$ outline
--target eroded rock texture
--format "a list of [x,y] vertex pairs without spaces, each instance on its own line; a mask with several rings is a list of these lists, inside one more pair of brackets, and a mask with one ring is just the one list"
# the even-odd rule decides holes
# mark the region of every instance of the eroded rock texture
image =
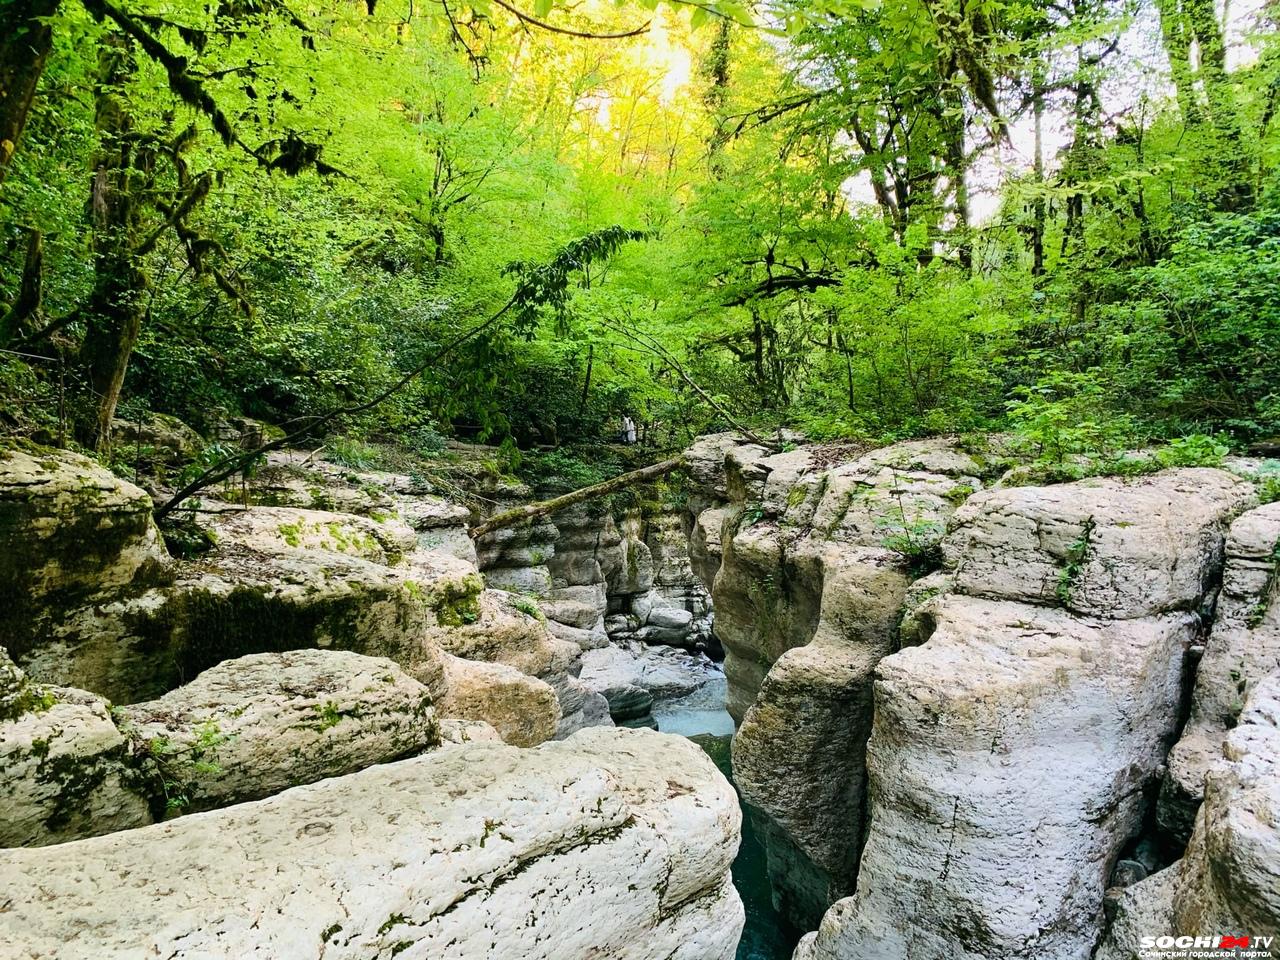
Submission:
[[154,956],[184,958],[262,955],[283,960],[385,957],[511,960],[573,960],[604,956],[636,960],[726,960],[733,956],[744,915],[728,871],[738,843],[740,817],[732,789],[697,745],[646,731],[594,730],[529,751],[480,741],[285,792],[277,797],[126,833],[35,851],[0,852],[0,957],[100,960]]
[[1099,949],[1098,960],[1137,960],[1143,936],[1280,935],[1280,671],[1252,683],[1236,726],[1221,745],[1221,758],[1207,771],[1202,804],[1197,814],[1191,839],[1182,860],[1125,891],[1117,915]]
[[934,630],[927,643],[884,658],[877,671],[874,727],[868,748],[871,818],[855,895],[830,909],[806,957],[1009,956],[1088,957],[1101,925],[1102,896],[1111,865],[1125,841],[1141,827],[1147,790],[1177,724],[1183,649],[1193,637],[1197,621],[1191,613],[1113,622],[1076,617],[1062,610],[953,595],[936,604]]
[[35,684],[0,651],[0,798],[0,847],[42,846],[148,824],[153,821],[148,796],[132,758],[130,745],[113,722],[106,701],[83,691]]
[[1280,503],[1272,503],[1247,512],[1232,523],[1226,545],[1226,563],[1213,626],[1197,670],[1190,717],[1182,736],[1169,757],[1169,771],[1162,785],[1159,810],[1161,824],[1181,839],[1189,837],[1204,790],[1205,777],[1226,762],[1221,746],[1228,729],[1235,725],[1243,707],[1247,685],[1258,680],[1280,664],[1280,599],[1277,588],[1280,569]]
[[219,663],[183,686],[155,700],[117,708],[114,719],[136,751],[151,762],[172,812],[187,813],[265,797],[292,787],[430,750],[441,743],[430,692],[389,660],[338,651],[300,650],[281,653],[251,655]]
[[[692,562],[704,577],[712,574],[717,635],[724,646],[729,711],[742,722],[733,743],[734,774],[764,843],[776,905],[801,928],[813,928],[830,902],[853,891],[865,818],[865,745],[872,725],[871,675],[878,661],[893,649],[899,615],[914,566],[935,554],[949,515],[979,484],[981,464],[945,441],[914,442],[867,453],[858,447],[804,447],[771,455],[754,444],[732,444],[724,437],[703,438],[688,454],[699,513],[692,525]],[[716,454],[724,461],[719,474],[709,464]]]
[[0,643],[19,661],[45,637],[66,610],[135,585],[147,585],[163,580],[170,561],[153,522],[151,499],[141,489],[116,478],[111,472],[83,456],[71,452],[26,445],[0,447]]
[[943,546],[951,572],[916,594],[906,616],[913,645],[885,658],[876,667],[874,723],[867,754],[870,819],[854,895],[834,905],[796,954],[805,960],[917,957],[1089,957],[1104,925],[1103,894],[1121,850],[1143,827],[1159,770],[1179,723],[1186,651],[1198,637],[1199,612],[1215,582],[1226,524],[1250,502],[1250,486],[1219,470],[1177,470],[1126,481],[1105,480],[977,493],[957,513]]
[[[211,548],[189,561],[171,562],[156,534],[147,495],[82,458],[24,447],[6,454],[0,470],[5,537],[25,545],[0,572],[0,590],[25,597],[5,638],[15,660],[38,681],[89,690],[120,705],[154,699],[224,661],[250,654],[314,648],[390,658],[462,719],[490,721],[505,735],[524,745],[608,720],[605,702],[577,681],[579,647],[551,636],[536,602],[489,589],[465,550],[426,550],[422,531],[456,529],[465,537],[465,510],[414,493],[411,480],[390,474],[347,475],[287,450],[269,466],[266,493],[279,504],[244,507],[213,503],[216,512],[202,514]],[[293,505],[299,502],[360,511],[353,513]],[[459,658],[446,676],[446,656]]]

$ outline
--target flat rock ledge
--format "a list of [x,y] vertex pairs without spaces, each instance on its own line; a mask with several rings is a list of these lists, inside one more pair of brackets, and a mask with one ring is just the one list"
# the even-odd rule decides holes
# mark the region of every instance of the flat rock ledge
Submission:
[[0,854],[0,958],[7,960],[269,957],[275,960],[390,960],[567,960],[605,957],[626,960],[729,960],[735,951],[745,914],[728,875],[739,841],[741,819],[733,789],[701,750],[686,739],[645,731],[594,729],[528,750],[487,742],[465,742],[444,751],[293,789],[272,798],[125,832],[36,850],[9,849]]

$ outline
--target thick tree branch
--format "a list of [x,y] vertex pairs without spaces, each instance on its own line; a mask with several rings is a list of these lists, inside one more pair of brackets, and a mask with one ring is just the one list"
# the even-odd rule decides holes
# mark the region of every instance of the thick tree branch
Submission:
[[493,0],[496,4],[516,16],[522,22],[552,32],[584,39],[622,39],[637,36],[648,31],[651,21],[647,21],[639,27],[629,31],[618,33],[605,34],[586,32],[555,26],[535,18],[521,11],[503,0]]
[[735,429],[752,442],[771,450],[778,450],[778,445],[760,437],[739,421],[692,379],[672,353],[656,340],[637,331],[609,321],[604,321],[605,326],[645,349],[655,354],[668,364],[687,385],[706,403],[719,414]]

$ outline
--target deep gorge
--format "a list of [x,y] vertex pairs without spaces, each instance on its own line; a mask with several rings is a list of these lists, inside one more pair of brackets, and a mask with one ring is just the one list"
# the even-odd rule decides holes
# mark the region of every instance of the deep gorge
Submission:
[[[1254,499],[1251,461],[1047,486],[1014,486],[995,437],[981,451],[941,439],[864,450],[802,445],[778,454],[725,433],[690,447],[680,493],[589,505],[471,543],[465,507],[414,492],[409,478],[336,467],[299,451],[280,454],[243,501],[207,501],[204,550],[176,561],[145,518],[147,495],[78,457],[23,444],[6,448],[1,479],[9,640],[0,735],[6,770],[4,956],[128,956],[140,944],[269,944],[278,956],[570,956],[585,943],[614,943],[619,956],[854,958],[905,955],[908,939],[932,955],[1136,958],[1138,936],[1208,924],[1265,931],[1273,921],[1276,750],[1274,565],[1280,513]],[[154,933],[142,929],[201,842],[216,847],[241,835],[264,845],[262,857],[242,862],[229,846],[220,873],[188,884],[184,910]],[[293,828],[333,886],[342,920],[310,879],[278,899],[261,867],[292,862]],[[116,908],[102,881],[113,871],[143,872],[136,906]],[[419,877],[406,885],[358,837],[373,828]],[[242,928],[231,905],[244,897],[292,918]],[[610,862],[666,879],[644,894],[601,873]],[[70,878],[91,868],[102,905],[90,907]],[[344,903],[374,895],[397,906],[378,917]],[[520,929],[489,920],[523,904],[536,910]],[[490,511],[534,493],[513,487],[487,499]],[[215,895],[220,876],[242,889],[234,902]],[[24,878],[38,866],[48,878],[35,898]],[[894,540],[907,517],[924,543]],[[96,529],[97,553],[83,553],[84,530]]]

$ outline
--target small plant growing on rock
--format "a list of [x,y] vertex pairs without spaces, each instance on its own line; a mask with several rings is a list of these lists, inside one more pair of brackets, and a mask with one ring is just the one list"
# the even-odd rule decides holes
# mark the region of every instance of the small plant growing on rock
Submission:
[[222,773],[222,767],[217,761],[217,749],[229,739],[214,720],[209,720],[197,727],[195,739],[189,743],[176,743],[169,737],[161,735],[146,740],[142,746],[146,758],[151,761],[157,773],[166,816],[177,816],[191,805],[193,795],[201,779],[215,777]]
[[881,542],[883,546],[899,554],[915,578],[937,569],[943,563],[940,541],[945,529],[944,524],[935,519],[921,516],[918,510],[909,519],[904,501],[905,492],[897,483],[897,478],[895,473],[895,486],[889,491],[896,504],[896,516],[884,517],[877,522],[877,526],[883,533]]
[[517,597],[513,602],[514,608],[527,615],[540,620],[546,619],[538,605],[534,600],[527,597]]
[[1069,603],[1074,586],[1087,559],[1092,535],[1096,525],[1094,518],[1090,516],[1083,525],[1080,536],[1069,546],[1055,591],[1057,598],[1064,606]]

